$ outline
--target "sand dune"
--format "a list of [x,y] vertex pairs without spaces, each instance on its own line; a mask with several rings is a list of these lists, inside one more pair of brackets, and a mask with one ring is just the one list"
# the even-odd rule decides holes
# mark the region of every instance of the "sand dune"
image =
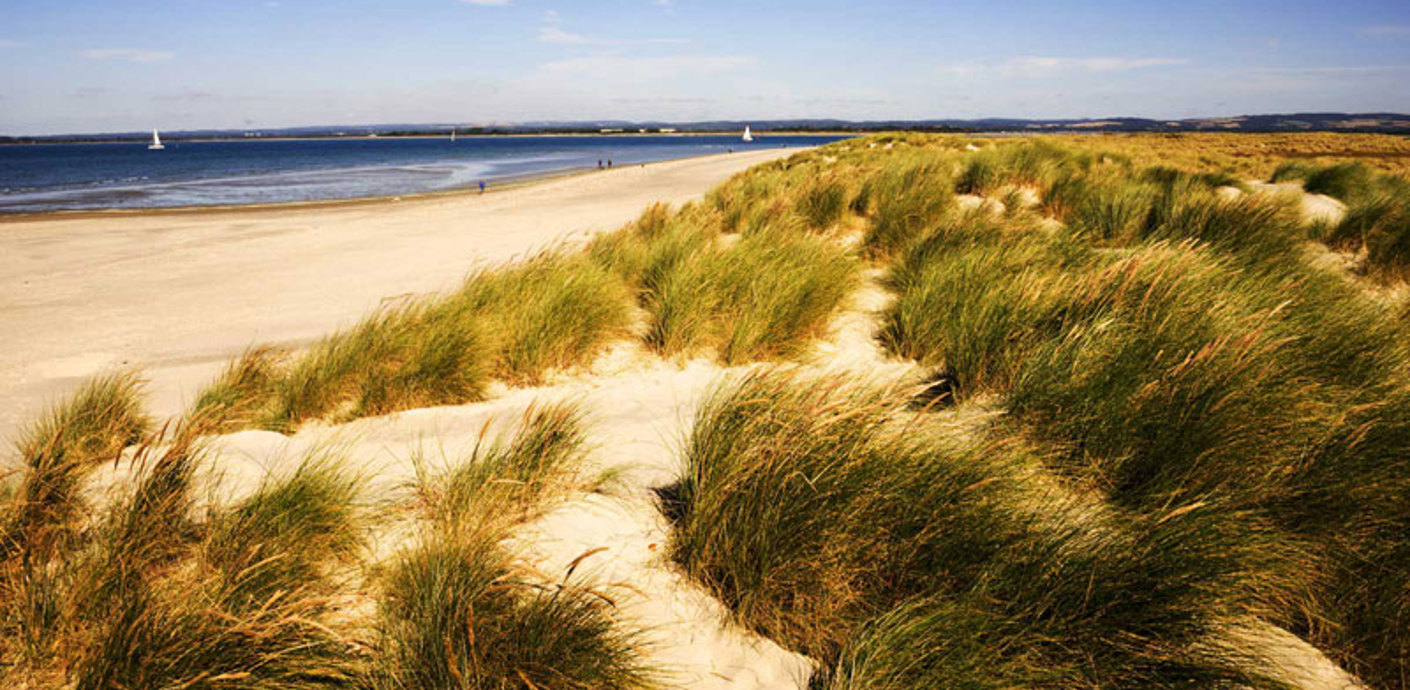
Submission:
[[85,377],[110,367],[139,367],[149,380],[154,412],[172,414],[232,356],[254,343],[300,344],[358,319],[386,298],[447,288],[477,264],[500,261],[560,240],[621,226],[652,202],[685,203],[746,167],[794,153],[797,149],[776,149],[674,161],[550,180],[483,195],[461,194],[392,200],[248,209],[39,216],[0,224],[0,354],[0,394],[8,403],[0,414],[0,442],[13,438],[15,427]]

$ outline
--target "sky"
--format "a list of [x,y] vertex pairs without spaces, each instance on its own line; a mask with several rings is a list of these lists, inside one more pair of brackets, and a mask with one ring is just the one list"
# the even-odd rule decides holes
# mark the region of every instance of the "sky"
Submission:
[[872,0],[755,1],[713,0],[150,0],[5,0],[0,12],[0,134],[12,135],[198,128],[240,128],[383,123],[487,123],[556,120],[865,119],[1139,117],[1167,119],[1297,111],[1410,112],[1410,0],[1223,0],[1044,2]]

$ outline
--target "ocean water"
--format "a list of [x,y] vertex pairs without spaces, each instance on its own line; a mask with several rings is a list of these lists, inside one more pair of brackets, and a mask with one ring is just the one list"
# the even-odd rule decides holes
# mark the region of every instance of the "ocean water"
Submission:
[[147,151],[145,143],[0,145],[0,213],[129,208],[151,208],[272,203],[406,194],[475,187],[481,179],[489,183],[553,173],[596,168],[598,160],[610,159],[618,166],[751,149],[808,146],[836,141],[838,136],[761,136],[748,145],[735,136],[635,136],[460,137],[452,143],[448,138],[381,138],[199,142],[167,142],[165,151]]

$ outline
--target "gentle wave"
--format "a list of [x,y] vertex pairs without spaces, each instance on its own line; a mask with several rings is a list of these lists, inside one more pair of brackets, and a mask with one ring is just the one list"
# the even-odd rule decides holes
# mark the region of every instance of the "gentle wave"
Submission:
[[0,212],[256,204],[410,194],[475,186],[480,180],[493,181],[597,166],[599,161],[625,165],[743,149],[819,144],[839,137],[765,138],[750,146],[726,136],[676,137],[633,136],[629,137],[545,137],[464,139],[454,143],[431,139],[324,140],[239,142],[178,142],[161,152],[147,151],[144,145],[66,145],[0,146]]

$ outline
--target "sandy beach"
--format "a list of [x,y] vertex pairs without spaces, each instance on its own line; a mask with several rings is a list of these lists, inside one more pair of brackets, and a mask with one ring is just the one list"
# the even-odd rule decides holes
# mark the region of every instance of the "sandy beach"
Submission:
[[[1059,605],[1084,607],[1098,574],[1105,580],[1140,541],[1103,541],[1114,533],[1145,540],[1144,523],[1026,456],[955,455],[968,446],[992,453],[1014,414],[997,390],[921,407],[913,402],[939,388],[934,361],[898,352],[888,336],[926,347],[918,333],[896,328],[898,313],[938,323],[961,307],[917,301],[919,285],[972,304],[998,276],[919,273],[895,282],[900,260],[858,261],[868,244],[885,242],[878,217],[855,215],[846,183],[888,149],[845,143],[745,177],[720,190],[720,205],[641,217],[652,202],[681,206],[746,168],[793,154],[793,149],[714,156],[563,177],[493,191],[282,206],[56,215],[0,220],[2,313],[13,335],[0,349],[0,382],[12,401],[0,427],[7,434],[87,376],[122,367],[142,372],[149,398],[142,407],[164,420],[180,414],[231,359],[255,343],[298,348],[361,319],[378,305],[456,287],[467,272],[628,225],[592,249],[585,270],[567,262],[543,272],[500,271],[439,302],[457,307],[435,312],[487,342],[452,341],[498,367],[474,393],[362,409],[428,370],[446,387],[479,375],[440,355],[431,316],[343,338],[334,357],[325,343],[304,359],[323,369],[302,380],[299,365],[275,364],[262,389],[225,377],[234,405],[205,408],[198,453],[174,505],[211,523],[262,503],[271,486],[315,486],[321,467],[352,477],[346,505],[368,516],[356,560],[325,620],[370,659],[402,647],[387,627],[361,643],[368,628],[400,620],[396,607],[411,601],[380,573],[405,571],[466,523],[437,522],[449,515],[517,516],[487,543],[508,555],[528,590],[592,592],[660,686],[708,690],[802,690],[837,672],[865,673],[781,622],[799,614],[756,598],[743,604],[736,587],[763,571],[771,582],[809,581],[808,551],[781,550],[781,567],[762,562],[718,525],[770,538],[771,503],[829,513],[798,522],[790,534],[845,523],[859,513],[831,502],[857,492],[942,519],[956,502],[935,488],[911,494],[919,473],[892,485],[868,463],[909,471],[889,432],[931,445],[923,472],[976,489],[991,484],[1015,519],[1056,528],[1030,536],[1104,554],[1071,585],[1056,577],[1037,589],[1089,593]],[[1309,690],[1368,688],[1326,648],[1270,621],[1258,608],[1231,608],[1227,618],[1180,639],[1193,660]],[[1363,280],[1344,250],[1302,239],[1313,223],[1336,224],[1355,207],[1295,183],[1233,185],[1186,176],[1187,192],[1216,221],[1231,223],[1271,210],[1296,251],[1355,291]],[[958,227],[1023,229],[1002,240],[1041,248],[1077,219],[1042,215],[1044,193],[1035,185],[957,194],[947,178],[934,188],[910,186],[885,192],[892,206],[935,192],[958,216],[932,216],[935,238]],[[72,501],[97,515],[124,511],[126,492],[165,465],[148,450],[185,454],[180,442],[158,440],[93,464]],[[818,404],[757,384],[783,375],[801,391],[826,391],[835,382],[899,401],[857,435],[808,446],[796,432],[830,438],[833,407],[869,420],[867,403],[835,396],[805,411],[822,425],[798,427],[785,406]],[[689,306],[727,326],[757,324],[767,306],[775,340],[798,340],[786,357],[747,348],[751,331],[740,329],[675,351],[653,335],[690,336],[667,308]],[[1133,247],[1123,266],[1218,267],[1226,246],[1211,242]],[[794,210],[798,237],[729,226],[728,213],[743,197],[758,208]],[[600,340],[577,355],[531,369],[510,366],[563,341],[563,325]],[[679,240],[685,248],[649,289],[644,280],[657,248]],[[797,304],[828,304],[806,332],[778,327]],[[1004,245],[954,242],[925,262],[965,259]],[[570,410],[574,421],[552,432],[528,430],[544,409]],[[549,492],[524,503],[490,503],[502,485]],[[458,472],[514,462],[521,473],[460,481]],[[1033,269],[1100,278],[1112,265],[1042,266]],[[923,152],[937,160],[987,154],[976,146],[959,153],[941,141]],[[1139,605],[1184,616],[1184,598]],[[768,179],[774,196],[751,198],[738,190]],[[561,452],[566,463],[539,476],[531,468]],[[240,403],[263,416],[257,425],[238,420]],[[350,403],[340,398],[349,379],[362,388]],[[962,520],[941,541],[968,539]],[[791,494],[793,477],[807,478],[809,490]],[[1153,522],[1185,519],[1199,504]],[[804,446],[799,454],[773,452],[785,443]],[[30,483],[43,463],[27,458]],[[674,494],[689,511],[673,514]],[[896,520],[878,503],[879,520]]]
[[502,261],[533,250],[622,225],[656,201],[678,205],[697,198],[730,175],[757,164],[796,153],[798,149],[777,149],[665,162],[548,180],[478,196],[471,193],[342,203],[233,209],[38,216],[0,223],[0,321],[6,336],[0,344],[0,393],[8,402],[0,416],[0,439],[11,442],[19,425],[89,375],[116,367],[138,368],[149,381],[150,405],[155,414],[173,414],[232,357],[254,344],[300,345],[358,319],[386,299],[449,288],[475,266]]

